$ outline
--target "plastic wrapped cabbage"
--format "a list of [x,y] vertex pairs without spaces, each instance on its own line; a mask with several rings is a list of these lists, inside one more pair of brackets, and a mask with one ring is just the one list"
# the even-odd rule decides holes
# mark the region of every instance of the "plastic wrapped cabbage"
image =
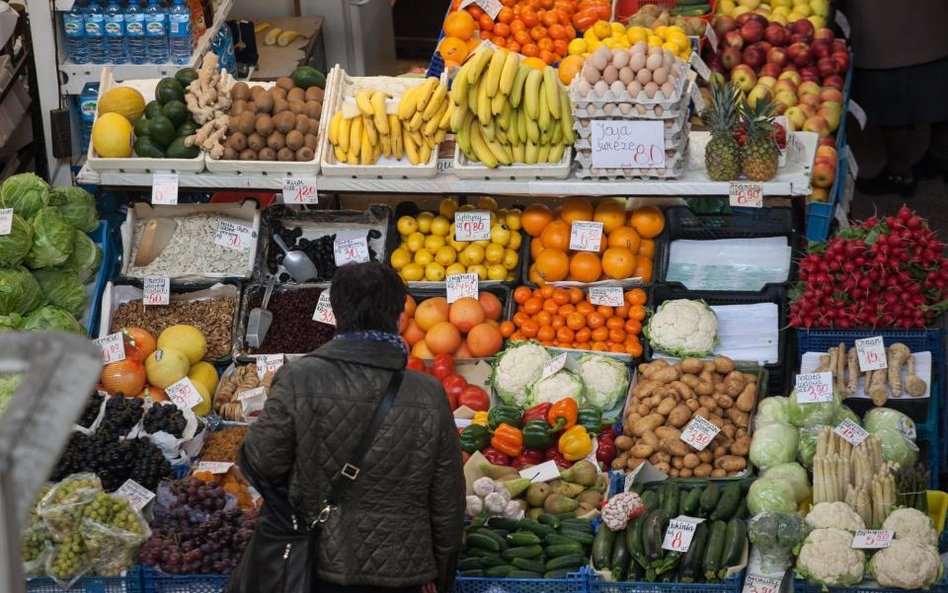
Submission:
[[869,432],[874,434],[885,429],[901,432],[909,438],[914,440],[916,433],[916,426],[914,421],[909,417],[903,413],[890,408],[879,407],[873,409],[866,413],[864,420],[864,428]]
[[43,179],[32,173],[23,173],[8,177],[0,187],[0,207],[14,209],[15,213],[27,220],[32,219],[35,214],[48,203],[49,186]]
[[754,433],[751,444],[749,454],[750,461],[757,467],[764,470],[777,465],[791,462],[796,458],[798,441],[798,430],[789,425],[775,422],[761,427]]
[[747,498],[748,510],[755,515],[764,511],[783,512],[795,512],[798,507],[792,486],[783,480],[768,478],[759,478],[752,483],[748,491]]
[[538,381],[531,385],[528,391],[527,406],[532,407],[546,402],[554,403],[566,398],[573,398],[581,408],[584,404],[584,392],[583,381],[576,373],[564,368],[549,376]]
[[587,354],[580,357],[577,362],[580,376],[585,388],[585,399],[586,405],[605,411],[609,411],[620,401],[626,397],[629,384],[629,376],[627,367],[621,362],[611,357],[597,354]]
[[81,188],[73,186],[53,187],[49,192],[48,205],[56,208],[66,221],[80,231],[86,233],[91,232],[97,228],[99,221],[95,199],[93,195]]
[[808,469],[812,468],[812,461],[815,454],[819,434],[825,425],[817,425],[815,426],[804,427],[799,429],[798,453],[797,459],[802,466]]
[[22,316],[16,313],[11,313],[8,315],[0,315],[0,332],[5,331],[11,331],[18,330],[21,326],[24,320]]
[[21,329],[25,331],[49,331],[53,332],[58,331],[85,335],[85,330],[79,323],[68,311],[54,305],[46,305],[33,311],[27,315],[25,320]]
[[788,410],[789,398],[782,396],[773,396],[764,398],[759,402],[754,421],[755,430],[767,424],[777,422],[789,425]]
[[795,498],[798,504],[810,498],[811,494],[811,490],[807,471],[799,464],[795,462],[790,462],[777,465],[771,467],[764,472],[761,477],[785,481],[791,486],[794,492]]
[[847,419],[856,424],[857,425],[861,425],[862,421],[855,412],[845,405],[841,405],[834,417],[832,425],[837,427],[842,421]]
[[21,266],[11,268],[0,268],[0,315],[7,315],[14,313],[25,315],[45,302],[39,285],[29,271]]
[[32,239],[33,233],[32,228],[28,221],[14,212],[12,219],[12,224],[10,233],[6,235],[0,235],[0,267],[16,266],[20,265],[28,253],[32,244]]
[[68,259],[62,264],[62,268],[74,271],[84,283],[90,282],[95,276],[102,262],[102,249],[97,245],[85,234],[80,232],[76,232],[73,250]]
[[789,397],[788,416],[790,423],[798,427],[832,424],[835,417],[841,405],[841,395],[834,389],[832,395],[832,401],[820,403],[799,403],[796,390],[792,391]]
[[749,523],[748,534],[751,543],[760,551],[761,559],[761,567],[763,574],[770,574],[785,570],[791,565],[791,556],[792,550],[803,542],[810,530],[809,526],[798,513],[790,512],[763,512],[753,517]]
[[68,259],[73,250],[76,231],[55,209],[46,207],[37,212],[32,221],[33,233],[33,243],[25,261],[27,266],[34,269],[52,267],[62,264]]
[[48,269],[46,270],[35,270],[33,274],[40,286],[49,303],[57,306],[67,311],[75,317],[81,316],[87,299],[83,283],[73,271],[59,269]]
[[894,429],[884,428],[873,433],[881,439],[882,456],[885,461],[891,461],[897,463],[902,467],[906,467],[916,462],[919,450],[915,443],[904,435],[900,430]]

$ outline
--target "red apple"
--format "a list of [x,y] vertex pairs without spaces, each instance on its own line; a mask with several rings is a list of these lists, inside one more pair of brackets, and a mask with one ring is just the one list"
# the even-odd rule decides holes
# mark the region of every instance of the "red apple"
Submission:
[[764,31],[764,27],[758,20],[749,20],[741,27],[740,32],[742,37],[746,43],[753,43],[759,41],[763,38]]
[[822,85],[826,87],[831,87],[841,91],[843,90],[845,83],[844,78],[838,74],[823,78]]
[[721,64],[724,69],[729,71],[741,63],[742,56],[740,48],[731,46],[721,50],[720,57]]
[[820,84],[821,78],[819,72],[815,66],[809,65],[810,66],[805,66],[800,69],[801,78],[804,80],[810,80]]
[[791,34],[803,35],[806,39],[807,42],[811,42],[814,38],[814,33],[815,33],[813,24],[808,19],[801,19],[789,24],[788,26],[790,30]]
[[735,29],[724,34],[723,41],[724,47],[731,47],[742,48],[744,44],[744,40],[741,35],[740,30]]
[[834,40],[835,36],[833,32],[830,28],[825,27],[821,27],[814,32],[814,40],[821,40],[821,39],[829,41],[831,44]]
[[821,104],[817,95],[802,95],[798,97],[798,104],[802,106],[810,106],[814,111],[819,108]]
[[797,85],[791,80],[787,78],[778,78],[778,80],[774,87],[776,92],[787,92],[796,96],[797,92]]
[[802,67],[806,66],[812,62],[813,58],[810,48],[806,43],[801,42],[797,42],[790,45],[787,49],[787,53],[789,57],[798,67]]
[[797,33],[791,33],[788,39],[788,44],[800,43],[804,43],[809,44],[810,42],[805,35]]
[[818,115],[813,115],[815,116],[808,117],[804,124],[803,129],[805,131],[814,132],[818,133],[821,137],[829,136],[830,130],[828,122],[822,117]]
[[796,106],[801,109],[805,115],[806,119],[816,115],[816,109],[813,105],[803,104],[805,103],[800,103]]
[[769,62],[763,65],[760,70],[760,75],[763,77],[771,77],[776,78],[781,72],[781,68],[779,65]]
[[795,66],[790,64],[785,67],[783,72],[778,76],[778,81],[787,80],[793,83],[795,91],[797,85],[799,85],[801,81],[799,74],[796,70]]
[[747,47],[745,47],[742,53],[742,62],[757,70],[764,62],[766,58],[766,53],[758,45],[754,45]]
[[776,23],[772,23],[767,26],[764,32],[764,38],[769,42],[775,46],[783,46],[787,44],[789,36],[787,29],[781,25]]
[[833,102],[837,103],[842,104],[844,98],[842,92],[837,89],[830,87],[824,87],[821,91],[819,95],[821,102]]
[[780,47],[772,47],[767,53],[766,59],[768,63],[776,65],[781,68],[786,64],[788,59],[786,51]]
[[832,43],[834,52],[841,51],[845,53],[849,52],[848,46],[845,40],[841,39],[835,39]]
[[812,170],[812,185],[818,188],[830,188],[833,184],[836,173],[836,167],[824,161],[815,163]]
[[729,31],[738,28],[738,25],[734,18],[728,15],[719,15],[714,21],[713,27],[718,37],[719,38]]
[[761,74],[758,79],[758,84],[766,86],[771,89],[774,90],[776,86],[777,82],[776,78],[772,76],[768,75]]
[[797,89],[797,93],[802,96],[803,95],[813,95],[817,96],[821,93],[822,89],[818,83],[811,81],[803,81],[798,85]]
[[832,53],[832,43],[824,39],[815,39],[811,45],[811,50],[814,56],[817,58],[829,57]]
[[775,101],[780,104],[787,108],[797,105],[798,99],[795,93],[785,90],[781,90],[776,93],[775,97]]
[[850,54],[847,52],[843,52],[833,51],[832,58],[836,64],[839,71],[844,72],[848,71],[850,64]]
[[731,79],[744,93],[749,93],[757,83],[757,76],[751,67],[746,64],[738,64],[731,72]]
[[835,145],[830,147],[826,146],[818,146],[816,153],[816,158],[827,158],[831,159],[831,162],[835,162],[838,158],[838,154],[836,150]]
[[821,77],[826,77],[838,73],[838,69],[836,61],[830,57],[823,57],[818,60],[816,65]]
[[819,138],[818,147],[835,147],[836,143],[836,138],[832,135],[827,136]]
[[745,24],[745,23],[751,19],[752,13],[746,12],[735,17],[736,22],[739,28]]

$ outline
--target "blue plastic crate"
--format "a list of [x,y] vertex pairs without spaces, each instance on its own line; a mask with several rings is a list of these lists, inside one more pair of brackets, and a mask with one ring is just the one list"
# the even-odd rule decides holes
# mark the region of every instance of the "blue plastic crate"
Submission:
[[26,588],[27,593],[143,593],[143,588],[141,571],[137,566],[127,571],[126,576],[106,577],[93,576],[82,577],[69,589],[61,588],[53,579],[46,577],[40,577],[27,579]]
[[837,173],[827,202],[811,202],[807,204],[806,219],[806,236],[809,241],[822,242],[827,240],[831,224],[835,215],[836,206],[846,186],[845,179],[848,173],[848,160],[843,157],[838,158]]
[[669,583],[627,582],[607,581],[594,572],[589,575],[589,584],[588,589],[589,593],[673,593],[680,592],[703,593],[740,593],[743,581],[744,573],[743,570],[718,583],[681,583],[677,582]]
[[485,577],[471,577],[457,576],[452,593],[587,593],[588,589],[589,576],[585,567],[578,572],[569,574],[566,579],[516,579]]
[[149,567],[142,567],[142,593],[222,593],[230,579],[230,575],[167,575]]
[[117,262],[113,236],[109,222],[101,219],[99,227],[88,235],[102,251],[102,261],[93,281],[87,287],[87,292],[92,286],[86,306],[86,316],[85,327],[89,337],[94,338],[98,336],[102,296],[106,285],[117,269]]
[[[827,589],[819,584],[812,584],[803,579],[793,578],[793,593],[904,593],[903,589],[892,589],[882,588],[869,579],[860,584],[849,587],[830,587]],[[948,579],[944,579],[927,590],[932,593],[943,593],[948,591]]]

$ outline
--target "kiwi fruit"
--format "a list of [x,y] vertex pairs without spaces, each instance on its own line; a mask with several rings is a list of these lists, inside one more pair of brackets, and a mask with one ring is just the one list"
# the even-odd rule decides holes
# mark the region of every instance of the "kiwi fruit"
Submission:
[[292,130],[285,135],[285,143],[288,148],[295,151],[304,146],[304,134],[297,130]]
[[228,160],[239,160],[239,152],[229,146],[225,146],[223,154],[221,159]]
[[240,152],[244,150],[248,147],[247,142],[247,136],[241,132],[238,132],[231,134],[227,141],[227,145],[233,148],[235,151]]
[[274,98],[280,98],[285,100],[287,97],[287,90],[281,87],[275,86],[270,88],[269,92],[274,95]]
[[317,86],[312,86],[305,91],[305,100],[309,101],[314,100],[322,102],[324,95],[324,90]]
[[276,79],[276,86],[284,89],[289,90],[295,87],[295,85],[292,79],[288,77],[280,77]]
[[291,102],[294,101],[305,101],[305,91],[299,87],[295,87],[287,91],[287,100]]
[[312,148],[307,146],[303,146],[296,151],[296,160],[301,162],[305,162],[312,161],[315,156],[315,150]]
[[274,105],[274,98],[270,93],[266,92],[261,92],[255,98],[255,102],[259,112],[269,113],[271,111]]
[[257,109],[256,105],[254,101],[247,101],[245,106],[245,110],[250,112],[252,113],[256,113]]
[[229,113],[234,116],[238,116],[245,112],[246,110],[247,101],[240,99],[242,100],[236,100],[233,102]]
[[259,160],[264,161],[273,161],[277,160],[277,152],[273,149],[269,147],[265,147],[260,150],[258,154]]
[[239,126],[239,117],[235,114],[230,114],[228,120],[228,131],[238,130]]
[[286,141],[286,137],[283,133],[276,131],[272,132],[267,139],[267,146],[274,150],[279,150],[285,146]]
[[275,115],[273,119],[277,130],[282,133],[285,134],[293,130],[296,123],[296,119],[291,112],[285,111]]
[[286,147],[284,147],[279,149],[277,153],[277,160],[282,161],[292,161],[295,159],[295,155],[293,151]]
[[274,125],[271,117],[265,114],[261,114],[257,116],[255,124],[255,129],[257,133],[264,137],[268,137],[274,130]]
[[316,135],[319,131],[319,119],[309,118],[309,133]]
[[265,138],[255,132],[247,135],[247,145],[250,150],[258,151],[266,146],[266,142]]
[[250,96],[252,100],[256,102],[261,95],[266,93],[265,89],[259,86],[255,86],[250,89]]
[[289,101],[289,110],[295,114],[305,114],[306,109],[305,108],[305,103],[301,101]]
[[275,115],[289,110],[289,105],[285,98],[278,97],[274,101],[273,111],[272,111]]
[[231,88],[231,97],[234,101],[243,100],[247,100],[250,96],[250,89],[248,85],[244,82],[238,82]]
[[304,146],[311,149],[315,150],[318,146],[318,135],[311,133],[307,133],[304,137]]
[[243,112],[238,118],[238,123],[235,129],[246,135],[255,131],[256,115],[249,112]]
[[298,114],[295,118],[295,129],[305,134],[309,132],[309,118],[303,114]]
[[307,101],[305,104],[306,110],[305,112],[310,118],[317,119],[321,116],[322,104],[319,102],[314,100],[312,101]]
[[240,160],[250,161],[257,160],[257,152],[249,148],[241,152],[239,155]]

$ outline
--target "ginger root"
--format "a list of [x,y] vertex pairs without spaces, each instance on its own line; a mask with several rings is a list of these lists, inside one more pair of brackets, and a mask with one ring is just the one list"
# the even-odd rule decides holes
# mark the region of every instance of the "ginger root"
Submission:
[[185,138],[184,142],[186,146],[197,146],[210,154],[211,158],[218,159],[223,155],[224,149],[223,143],[228,129],[229,119],[226,112],[231,105],[229,90],[231,80],[229,74],[220,70],[216,54],[209,52],[204,57],[196,79],[188,87],[185,98],[188,109],[196,123],[202,126],[196,133]]

